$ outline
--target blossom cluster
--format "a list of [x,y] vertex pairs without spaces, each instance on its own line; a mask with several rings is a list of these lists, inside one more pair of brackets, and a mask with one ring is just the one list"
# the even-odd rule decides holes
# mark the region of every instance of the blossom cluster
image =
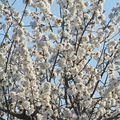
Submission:
[[[120,107],[120,39],[118,38],[120,34],[120,15],[120,2],[118,2],[109,15],[109,20],[106,18],[104,8],[105,0],[56,0],[58,1],[50,0],[23,0],[23,6],[22,11],[17,11],[15,6],[20,3],[16,0],[12,4],[10,0],[6,1],[0,1],[0,34],[1,38],[0,43],[0,118],[6,118],[12,120],[26,119],[27,120],[96,120],[119,119]],[[55,2],[59,10],[59,14],[57,17],[51,9],[51,7]]]

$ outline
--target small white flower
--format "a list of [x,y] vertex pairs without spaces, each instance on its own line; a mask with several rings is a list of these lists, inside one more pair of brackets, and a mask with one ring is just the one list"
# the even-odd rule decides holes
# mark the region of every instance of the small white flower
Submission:
[[66,108],[64,108],[63,115],[64,113],[64,117],[68,119],[68,118],[72,118],[72,111],[71,113],[70,109]]
[[3,65],[5,60],[5,57],[3,53],[0,53],[0,65]]
[[37,119],[39,120],[43,120],[43,116],[41,114],[37,113]]
[[59,27],[60,25],[61,27],[62,20],[63,19],[56,18],[54,25]]
[[28,101],[24,101],[22,104],[25,109],[28,109],[30,106],[30,102]]
[[15,93],[14,91],[10,93],[10,97],[13,98],[17,97],[16,96],[16,91]]
[[49,36],[49,40],[50,39],[57,41],[58,39],[58,35],[55,34],[51,32]]

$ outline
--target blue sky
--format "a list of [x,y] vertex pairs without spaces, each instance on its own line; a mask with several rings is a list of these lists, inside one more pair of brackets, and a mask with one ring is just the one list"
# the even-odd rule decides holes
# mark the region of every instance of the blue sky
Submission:
[[108,16],[108,15],[111,11],[111,10],[115,5],[116,7],[116,2],[120,1],[118,0],[106,0],[105,2],[105,6],[104,6],[106,11],[105,15]]

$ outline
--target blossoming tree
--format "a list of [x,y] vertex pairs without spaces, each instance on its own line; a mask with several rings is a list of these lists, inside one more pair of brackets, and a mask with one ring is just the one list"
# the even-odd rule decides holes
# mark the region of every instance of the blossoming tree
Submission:
[[[59,17],[55,16],[51,11],[51,6],[54,0],[23,0],[23,8],[20,12],[16,10],[15,5],[19,5],[19,1],[15,0],[1,0],[0,5],[0,120],[20,120],[18,119],[27,120],[116,120],[120,119],[120,48],[120,40],[118,35],[120,34],[120,2],[116,3],[116,7],[113,8],[107,19],[105,17],[104,0],[56,0],[59,8]],[[26,20],[28,24],[24,24]]]

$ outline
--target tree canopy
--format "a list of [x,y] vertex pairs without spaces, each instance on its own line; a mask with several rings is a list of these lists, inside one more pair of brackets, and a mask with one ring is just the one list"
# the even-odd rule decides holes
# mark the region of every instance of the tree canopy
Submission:
[[[120,120],[120,37],[119,39],[120,31],[120,2],[116,2],[116,6],[114,6],[108,16],[105,16],[106,11],[104,9],[105,0],[32,0],[22,0],[22,9],[18,11],[16,6],[19,6],[20,0],[0,0],[0,120],[77,120]],[[51,11],[51,7],[54,1],[59,10],[58,16],[55,16],[54,12]]]

